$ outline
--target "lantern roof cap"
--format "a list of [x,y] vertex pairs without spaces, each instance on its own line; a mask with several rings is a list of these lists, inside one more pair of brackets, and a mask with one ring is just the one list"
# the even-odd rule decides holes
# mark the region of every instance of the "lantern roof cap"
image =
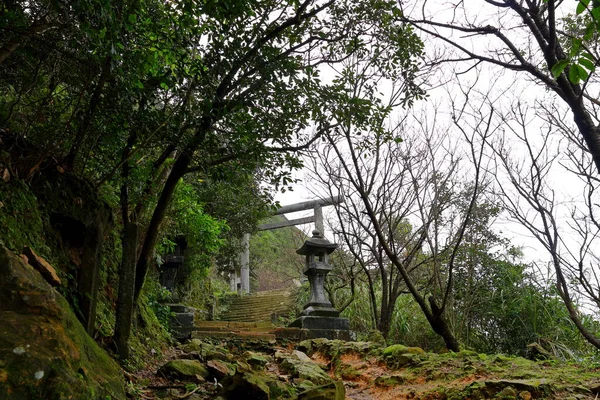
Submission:
[[304,255],[316,254],[316,253],[324,250],[327,254],[331,254],[338,246],[337,244],[329,242],[319,231],[315,229],[312,233],[313,237],[306,240],[301,248],[297,250],[297,254]]

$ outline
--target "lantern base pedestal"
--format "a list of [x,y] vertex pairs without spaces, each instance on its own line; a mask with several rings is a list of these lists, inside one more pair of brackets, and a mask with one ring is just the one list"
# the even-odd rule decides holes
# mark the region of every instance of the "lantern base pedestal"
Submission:
[[324,338],[332,340],[335,339],[350,341],[351,338],[348,319],[338,317],[316,316],[301,316],[288,326],[293,327],[300,328],[302,333],[302,339]]
[[339,317],[339,311],[332,307],[330,303],[310,303],[305,306],[303,312],[302,310],[301,316],[324,317],[335,318]]

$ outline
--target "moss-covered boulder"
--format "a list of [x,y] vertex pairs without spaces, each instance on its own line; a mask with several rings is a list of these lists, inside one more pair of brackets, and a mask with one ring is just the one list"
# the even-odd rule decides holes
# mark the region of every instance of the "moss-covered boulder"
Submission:
[[248,364],[254,369],[261,370],[267,365],[268,361],[268,360],[265,356],[255,352],[248,351],[244,353],[243,357]]
[[262,374],[254,372],[246,372],[242,373],[236,373],[235,375],[227,377],[222,383],[223,387],[223,396],[229,399],[244,399],[242,398],[261,400],[268,400],[275,397],[271,397],[271,391],[269,383],[274,387],[274,379]]
[[235,366],[229,363],[223,361],[215,360],[210,360],[205,363],[210,375],[220,381],[222,379],[227,376],[234,374],[236,370]]
[[343,383],[330,377],[326,372],[324,372],[320,365],[312,361],[307,355],[295,349],[292,353],[278,352],[274,355],[279,367],[280,371],[289,374],[299,388],[298,399],[327,400],[336,400],[345,398],[345,389]]
[[426,353],[424,350],[418,347],[409,347],[399,344],[389,346],[383,350],[381,357],[389,368],[396,369],[408,366],[415,366],[420,364],[423,360],[427,358]]
[[312,387],[298,394],[298,400],[345,400],[345,391],[344,387],[343,382],[339,381],[333,381],[329,383],[324,385]]
[[125,391],[122,371],[116,362],[93,341],[71,310],[66,300],[43,279],[41,275],[22,259],[0,245],[0,322],[0,394],[0,398],[31,399],[125,399]]
[[210,374],[207,368],[201,363],[199,361],[186,359],[179,359],[177,360],[171,360],[159,368],[157,374],[167,377],[183,380],[199,380],[208,378]]
[[331,340],[321,338],[317,339],[304,340],[297,345],[296,349],[305,353],[311,357],[314,353],[319,353],[333,361],[345,354],[356,354],[361,356],[374,355],[378,355],[381,351],[381,343],[371,342],[348,342],[340,340]]
[[312,361],[307,355],[299,351],[296,351],[291,354],[280,352],[275,353],[275,358],[279,366],[280,370],[288,374],[293,378],[298,378],[302,380],[306,380],[316,385],[324,385],[332,382],[332,378],[322,370],[320,366]]
[[383,352],[383,356],[392,356],[402,354],[414,354],[418,355],[425,354],[425,351],[419,347],[410,347],[399,344],[397,344],[386,347]]

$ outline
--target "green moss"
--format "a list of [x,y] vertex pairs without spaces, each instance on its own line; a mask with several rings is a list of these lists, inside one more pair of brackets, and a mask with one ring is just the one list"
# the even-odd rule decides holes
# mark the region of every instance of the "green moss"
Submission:
[[159,359],[167,346],[173,344],[173,338],[164,326],[159,321],[152,306],[152,289],[157,286],[156,279],[154,276],[149,276],[146,281],[138,302],[138,313],[129,343],[131,351],[127,366],[130,370],[137,370],[143,368],[148,362],[149,354],[153,354],[152,358]]
[[158,373],[168,377],[172,377],[180,379],[194,379],[197,375],[206,379],[209,375],[209,373],[205,366],[196,360],[180,359],[182,360],[171,360],[159,369]]
[[400,375],[384,375],[377,377],[375,380],[375,385],[383,387],[391,387],[400,385],[405,383],[406,381],[405,377],[404,377]]
[[425,354],[424,350],[418,347],[409,347],[399,344],[389,346],[383,350],[383,357],[393,356],[401,354],[417,354],[415,355]]
[[[0,398],[33,398],[56,399],[70,398],[79,399],[87,398],[92,399],[109,397],[118,399],[125,398],[124,383],[121,370],[115,361],[94,342],[77,319],[66,300],[46,283],[37,272],[15,255],[3,249],[0,252],[0,270],[4,279],[0,288],[3,306],[0,310],[0,319],[4,322],[0,327],[0,357],[3,361],[4,378],[0,380]],[[21,293],[27,293],[26,300],[21,297]]]
[[44,235],[44,225],[45,217],[40,210],[37,199],[28,186],[20,180],[13,179],[7,183],[0,179],[0,225],[2,229],[0,233],[0,240],[8,248],[18,254],[22,252],[24,246],[31,246],[38,254],[46,259],[51,263],[55,261],[52,253],[46,242]]

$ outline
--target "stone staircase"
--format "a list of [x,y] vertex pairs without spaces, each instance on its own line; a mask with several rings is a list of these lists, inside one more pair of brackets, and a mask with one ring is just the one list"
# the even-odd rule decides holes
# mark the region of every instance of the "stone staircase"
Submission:
[[260,322],[269,321],[276,325],[280,316],[287,317],[293,311],[294,303],[294,294],[292,289],[281,289],[275,290],[265,291],[247,295],[236,298],[230,305],[228,310],[221,316],[221,321],[254,322]]
[[[196,321],[190,337],[200,339],[232,339],[247,342],[260,342],[275,343],[277,338],[288,337],[287,328],[278,328],[279,323],[278,316],[287,316],[293,311],[294,303],[294,292],[290,289],[260,292],[236,298],[230,305],[228,310],[223,314],[220,321]],[[296,334],[295,329],[292,336]]]

